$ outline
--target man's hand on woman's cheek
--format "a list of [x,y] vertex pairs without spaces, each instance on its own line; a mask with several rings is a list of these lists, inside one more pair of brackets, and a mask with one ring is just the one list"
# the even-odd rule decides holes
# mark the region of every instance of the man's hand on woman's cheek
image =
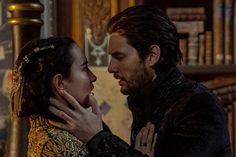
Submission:
[[70,95],[69,93],[64,90],[59,93],[61,94],[60,95],[75,109],[73,110],[67,106],[68,105],[63,104],[56,99],[54,98],[50,98],[50,103],[53,104],[49,106],[49,110],[54,114],[65,121],[66,121],[66,125],[65,123],[50,121],[51,124],[57,127],[68,131],[78,138],[84,142],[88,142],[92,137],[102,130],[102,123],[101,112],[94,96],[91,94],[89,99],[90,99],[89,103],[90,103],[92,109],[92,113],[84,108],[77,102],[75,98]]

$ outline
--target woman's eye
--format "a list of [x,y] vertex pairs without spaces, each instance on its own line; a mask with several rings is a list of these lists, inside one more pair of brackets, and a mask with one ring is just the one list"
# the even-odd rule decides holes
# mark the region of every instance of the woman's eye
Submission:
[[89,69],[87,66],[83,68],[84,71],[88,71]]

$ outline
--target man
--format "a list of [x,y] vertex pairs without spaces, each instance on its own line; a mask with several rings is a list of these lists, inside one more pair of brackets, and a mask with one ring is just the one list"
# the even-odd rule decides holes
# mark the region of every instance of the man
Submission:
[[[87,142],[87,150],[94,156],[106,156],[127,157],[142,156],[144,155],[134,150],[135,143],[135,139],[138,133],[148,122],[152,122],[155,126],[155,131],[158,135],[155,147],[155,157],[230,157],[230,147],[227,126],[223,110],[217,98],[210,91],[200,84],[186,79],[178,69],[176,65],[180,62],[181,54],[179,47],[178,35],[175,27],[166,15],[159,9],[148,6],[135,6],[127,9],[113,17],[108,24],[108,29],[110,36],[108,52],[111,56],[111,60],[107,70],[113,74],[116,79],[119,79],[120,90],[123,94],[128,95],[128,104],[133,116],[133,120],[131,136],[131,147],[126,143],[114,135],[103,130],[101,126],[101,115],[92,96],[89,98],[93,109],[93,113],[82,109],[74,99],[63,90],[61,93],[76,110],[65,108],[55,100],[50,101],[60,110],[50,106],[50,110],[65,120],[68,124],[56,123],[53,124],[57,126],[66,129],[85,142]],[[147,143],[152,143],[151,139],[147,138],[141,138],[140,143],[140,147],[147,147]]]

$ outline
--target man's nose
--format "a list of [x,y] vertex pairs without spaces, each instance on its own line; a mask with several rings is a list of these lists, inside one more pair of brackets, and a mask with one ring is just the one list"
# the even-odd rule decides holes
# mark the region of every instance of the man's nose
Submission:
[[118,72],[118,68],[116,64],[111,60],[108,66],[108,72],[110,73],[114,73]]

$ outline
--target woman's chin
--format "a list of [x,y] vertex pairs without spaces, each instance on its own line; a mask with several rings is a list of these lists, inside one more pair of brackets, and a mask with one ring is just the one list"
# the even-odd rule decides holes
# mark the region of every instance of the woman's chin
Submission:
[[86,109],[92,106],[88,104],[82,106]]
[[84,100],[82,104],[81,102],[81,106],[87,109],[87,108],[91,107],[89,100],[90,102],[89,98],[89,94]]

